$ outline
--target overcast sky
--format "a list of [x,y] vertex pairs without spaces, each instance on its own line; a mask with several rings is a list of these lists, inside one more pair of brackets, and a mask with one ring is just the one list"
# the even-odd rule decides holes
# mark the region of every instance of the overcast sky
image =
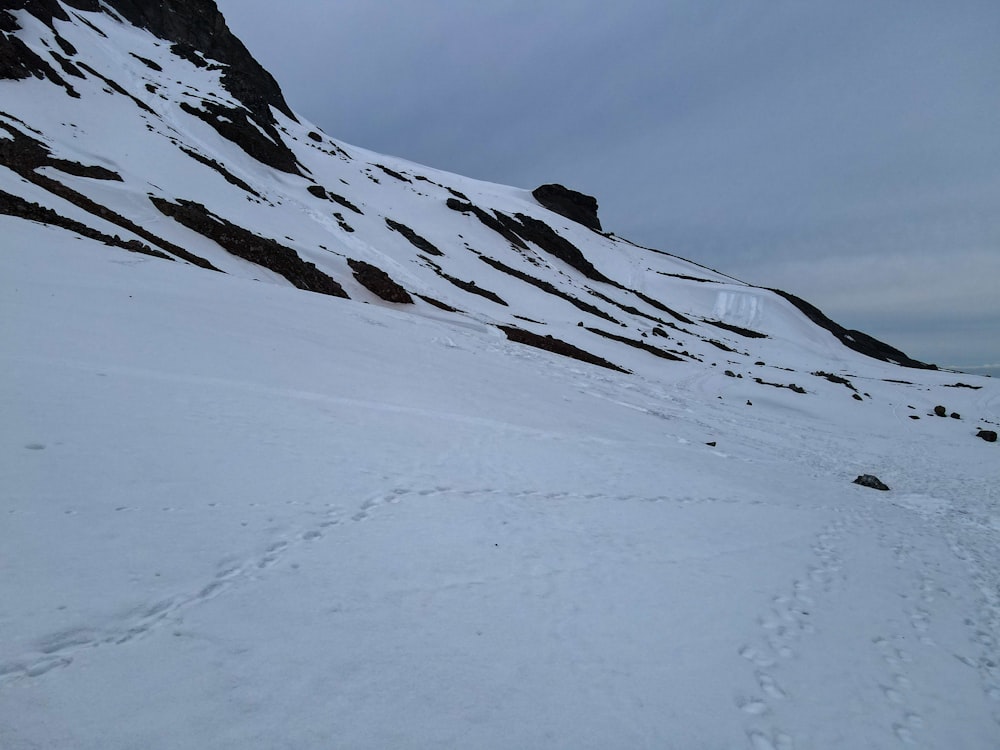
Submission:
[[801,0],[336,0],[217,0],[232,29],[280,82],[291,107],[338,139],[465,175],[526,188],[557,181],[597,197],[604,228],[643,244],[667,250],[756,284],[783,288],[811,301],[840,323],[880,337],[919,359],[955,366],[1000,365],[1000,1],[840,0],[833,2]]

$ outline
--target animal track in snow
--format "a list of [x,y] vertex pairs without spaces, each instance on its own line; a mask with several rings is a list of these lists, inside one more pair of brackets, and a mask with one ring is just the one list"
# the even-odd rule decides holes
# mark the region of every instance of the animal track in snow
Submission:
[[760,731],[755,730],[747,733],[753,750],[794,750],[794,743],[790,736],[776,730],[769,736]]

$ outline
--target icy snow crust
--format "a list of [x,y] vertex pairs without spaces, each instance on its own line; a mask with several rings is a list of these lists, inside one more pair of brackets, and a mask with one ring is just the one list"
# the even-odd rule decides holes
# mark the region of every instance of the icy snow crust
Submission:
[[[308,194],[309,180],[268,169],[177,106],[178,100],[225,99],[217,71],[197,68],[169,54],[169,45],[100,13],[79,13],[109,37],[78,23],[55,23],[82,60],[158,111],[155,118],[93,77],[72,80],[80,101],[41,81],[0,81],[0,120],[47,142],[55,156],[114,169],[123,183],[48,174],[219,267],[225,274],[109,248],[66,231],[0,215],[0,414],[0,748],[575,748],[996,748],[1000,742],[1000,521],[998,448],[973,436],[1000,421],[1000,390],[987,378],[893,367],[847,350],[781,298],[686,261],[594,233],[542,209],[526,191],[474,181],[307,134],[316,128],[276,115],[290,146],[317,183],[350,199],[364,216]],[[588,333],[578,322],[639,340],[655,323],[607,305],[620,328],[480,262],[476,250],[600,307],[588,288],[672,322],[631,294],[593,283],[537,248],[520,253],[474,218],[446,208],[449,187],[483,208],[539,217],[580,247],[601,273],[693,319],[647,342],[690,352],[686,362],[668,362]],[[305,293],[158,213],[146,195],[199,201],[221,217],[288,245],[345,285],[352,301]],[[347,257],[373,262],[412,292],[426,293],[464,311],[384,304],[353,280]],[[496,322],[554,334],[632,371],[628,376],[509,342]],[[0,167],[0,187],[111,234],[133,237]],[[386,217],[411,227],[446,253],[432,262],[510,302],[508,309],[444,282]],[[43,57],[56,46],[51,30],[20,11],[23,38]],[[219,162],[260,194],[256,198],[180,152],[171,140]],[[883,494],[850,483],[861,473],[875,473],[893,489]],[[747,338],[702,322],[710,319],[766,333],[767,339]],[[963,415],[960,420],[929,415],[937,403]],[[858,390],[823,379],[817,371],[845,376]],[[806,394],[755,382],[804,385]],[[158,74],[128,52],[162,65]]]

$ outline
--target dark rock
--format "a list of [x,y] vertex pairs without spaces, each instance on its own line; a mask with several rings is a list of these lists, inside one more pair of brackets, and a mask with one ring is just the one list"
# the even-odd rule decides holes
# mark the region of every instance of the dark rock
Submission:
[[909,415],[909,418],[912,420],[919,420],[920,418],[919,416],[915,415]]
[[869,474],[865,474],[857,477],[853,482],[855,484],[882,491],[888,491],[891,489],[875,476]]
[[753,378],[758,384],[767,385],[778,388],[786,388],[798,394],[806,394],[807,390],[793,383],[788,385],[766,381],[759,377]]
[[383,300],[394,303],[407,304],[413,304],[413,300],[409,293],[400,285],[393,280],[385,271],[369,263],[348,258],[348,263],[351,268],[356,279],[361,285]]
[[437,308],[447,312],[456,313],[461,311],[430,296],[420,294],[416,294],[417,297]]
[[796,296],[780,290],[772,289],[773,292],[783,297],[814,323],[829,331],[847,347],[867,356],[884,361],[919,369],[938,369],[936,365],[924,363],[911,358],[901,351],[860,331],[846,329],[829,318],[816,307]]
[[855,393],[851,395],[853,399],[859,401],[863,401],[863,397],[856,393]]
[[435,269],[438,274],[450,283],[462,290],[482,297],[490,300],[500,305],[507,307],[508,303],[498,295],[490,290],[479,287],[474,281],[465,281],[450,275],[439,269]]
[[314,131],[310,131],[307,136],[312,140],[316,142],[322,142],[322,136],[318,133]]
[[[253,119],[262,126],[275,123],[269,107],[274,107],[291,119],[295,118],[274,78],[255,60],[243,44],[230,30],[213,0],[107,0],[108,4],[132,24],[149,31],[156,36],[188,50],[196,51],[206,58],[222,63],[222,85],[253,114]],[[94,0],[73,0],[73,6],[93,5],[93,10],[99,10],[101,5]]]
[[684,361],[681,357],[667,351],[663,350],[641,341],[637,341],[592,327],[584,327],[589,331],[600,336],[641,350],[660,358],[672,361]]
[[596,198],[567,188],[558,184],[546,184],[535,189],[532,194],[539,203],[546,208],[564,217],[596,231],[603,231],[598,215],[598,203]]
[[695,324],[692,320],[672,309],[655,299],[635,290],[629,290],[642,300],[653,307],[670,315],[680,322],[687,324]]
[[609,369],[628,374],[628,371],[598,356],[551,336],[544,336],[511,326],[501,325],[497,327],[503,331],[509,340],[582,361]]
[[49,166],[72,175],[90,178],[121,181],[121,177],[112,171],[99,166],[90,166],[52,157],[45,145],[9,125],[0,122],[0,127],[11,135],[11,139],[0,139],[0,163],[6,166],[26,180],[101,219],[112,223],[133,233],[168,252],[193,264],[211,270],[219,270],[206,260],[178,246],[155,235],[143,227],[72,189],[57,180],[36,171],[38,167]]
[[327,192],[327,198],[335,202],[357,214],[363,215],[363,211],[346,198],[330,191]]
[[410,243],[418,249],[435,256],[443,256],[444,254],[432,243],[417,233],[409,227],[386,217],[385,221],[388,227],[404,236]]
[[532,285],[550,294],[560,297],[581,310],[616,324],[620,323],[601,309],[582,301],[571,295],[559,289],[550,283],[508,266],[497,260],[486,256],[478,256],[481,260],[496,269]]
[[726,369],[724,373],[727,377],[730,377],[735,378],[736,374],[731,370]]
[[445,205],[450,209],[464,214],[471,213],[477,217],[481,223],[499,234],[517,248],[527,250],[527,245],[519,236],[509,229],[495,217],[470,202],[464,202],[454,198],[448,198]]
[[79,93],[59,75],[51,65],[32,50],[19,38],[10,33],[0,32],[0,79],[17,80],[25,79],[33,76],[37,78],[47,78],[52,82],[63,87],[72,98],[79,98]]
[[66,55],[71,57],[77,55],[77,50],[72,44],[56,33],[55,38],[56,42]]
[[134,52],[129,54],[144,64],[151,69],[157,72],[162,72],[162,67],[156,62],[144,57],[137,55]]
[[997,432],[992,430],[979,430],[976,437],[980,438],[987,442],[997,442]]
[[74,64],[65,58],[53,51],[50,51],[50,55],[58,62],[64,73],[70,76],[82,79],[87,77]]
[[934,414],[939,417],[944,417],[948,414],[946,408],[942,405],[936,405],[933,410]]
[[961,418],[960,414],[956,412],[952,412],[950,415],[950,418],[958,420],[962,419]]
[[710,442],[706,442],[705,444],[710,447],[715,447],[717,446],[717,442],[716,441],[712,441]]
[[387,167],[381,164],[375,164],[375,166],[382,170],[386,174],[391,177],[400,181],[413,184],[411,180],[398,172]]
[[748,406],[752,406],[752,402],[749,400],[747,400],[746,405]]
[[[562,260],[591,280],[608,283],[613,283],[602,274],[587,260],[582,251],[543,222],[523,214],[518,213],[516,217],[520,223],[520,227],[513,230],[524,239],[533,242],[543,250]],[[498,218],[502,221],[509,218],[501,214]]]
[[212,240],[233,255],[265,267],[284,277],[297,288],[343,298],[348,296],[338,282],[318,269],[314,264],[302,260],[294,250],[284,246],[272,239],[259,236],[212,213],[203,205],[193,201],[181,200],[175,203],[150,195],[150,200],[160,212],[190,229]]
[[260,198],[260,194],[244,181],[234,175],[220,163],[216,160],[202,155],[181,145],[177,147],[184,153],[196,161],[212,169],[218,173],[229,183],[238,187],[248,193]]
[[0,213],[48,225],[57,226],[85,237],[102,242],[107,245],[172,261],[173,258],[136,240],[125,241],[116,235],[107,235],[80,222],[61,215],[53,210],[0,190]]
[[234,143],[250,156],[260,162],[275,169],[292,174],[302,174],[296,157],[281,138],[272,121],[262,122],[242,107],[229,107],[203,99],[200,109],[186,102],[180,102],[180,109],[196,117],[212,127],[224,138]]
[[714,326],[748,338],[768,338],[767,335],[750,329],[716,320],[704,319],[703,322]]
[[856,391],[855,386],[846,378],[820,370],[812,373],[815,376],[824,378],[830,382],[843,385],[851,390]]

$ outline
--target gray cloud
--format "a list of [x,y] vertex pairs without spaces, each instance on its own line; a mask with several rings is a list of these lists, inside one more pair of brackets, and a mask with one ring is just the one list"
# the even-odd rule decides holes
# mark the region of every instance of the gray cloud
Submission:
[[993,0],[952,2],[866,0],[820,3],[780,0],[764,3],[565,0],[471,3],[455,0],[343,0],[339,2],[220,0],[231,26],[278,79],[293,107],[340,139],[474,177],[526,187],[557,180],[598,196],[605,227],[644,244],[666,249],[759,284],[786,288],[817,304],[838,321],[885,339],[918,357],[962,366],[1000,361],[1000,272],[1000,54],[1000,6]]

